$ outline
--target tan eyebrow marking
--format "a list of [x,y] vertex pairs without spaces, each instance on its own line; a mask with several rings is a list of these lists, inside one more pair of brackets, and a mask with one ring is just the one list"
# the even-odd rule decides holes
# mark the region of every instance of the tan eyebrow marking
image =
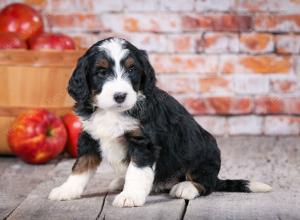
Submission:
[[97,63],[98,66],[104,68],[108,68],[109,67],[109,63],[107,59],[103,58],[101,58]]
[[125,67],[128,68],[132,66],[133,64],[134,66],[135,60],[131,57],[130,57],[126,59],[125,62]]

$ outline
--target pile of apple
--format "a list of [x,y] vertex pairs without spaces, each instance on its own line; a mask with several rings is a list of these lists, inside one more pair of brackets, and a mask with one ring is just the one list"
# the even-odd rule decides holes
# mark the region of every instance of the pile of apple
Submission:
[[79,135],[82,129],[82,125],[77,116],[72,113],[68,113],[61,119],[44,108],[36,109],[30,110],[18,116],[12,124],[8,132],[8,142],[13,153],[28,163],[37,164],[45,163],[59,155],[65,148],[71,157],[77,157],[77,144]]
[[75,49],[75,43],[72,38],[66,35],[58,33],[44,33],[44,26],[42,17],[38,11],[31,7],[25,4],[19,3],[14,3],[7,6],[0,11],[0,49],[22,49],[45,50],[69,50]]

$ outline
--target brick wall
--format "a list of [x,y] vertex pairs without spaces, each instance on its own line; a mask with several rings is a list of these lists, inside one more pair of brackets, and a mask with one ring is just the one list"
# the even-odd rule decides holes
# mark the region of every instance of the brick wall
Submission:
[[[48,31],[64,32],[73,36],[80,46],[84,48],[103,38],[114,35],[123,37],[131,41],[136,45],[149,51],[151,60],[158,74],[159,86],[171,93],[181,102],[185,104],[188,109],[205,128],[217,135],[261,134],[272,135],[299,135],[300,129],[300,0],[294,0],[47,0],[23,0],[43,12]],[[6,0],[1,0],[0,6],[16,1]]]

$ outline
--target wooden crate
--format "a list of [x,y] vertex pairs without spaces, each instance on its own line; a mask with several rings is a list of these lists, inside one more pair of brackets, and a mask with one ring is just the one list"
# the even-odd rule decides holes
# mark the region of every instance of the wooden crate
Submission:
[[83,53],[83,51],[70,51],[66,52],[54,51],[40,51],[18,50],[4,50],[0,52],[0,105],[0,154],[11,154],[7,142],[7,132],[10,125],[17,115],[26,110],[38,107],[43,107],[48,109],[58,115],[62,115],[71,110],[73,103],[72,99],[68,95],[66,90],[69,78],[76,64],[77,60]]

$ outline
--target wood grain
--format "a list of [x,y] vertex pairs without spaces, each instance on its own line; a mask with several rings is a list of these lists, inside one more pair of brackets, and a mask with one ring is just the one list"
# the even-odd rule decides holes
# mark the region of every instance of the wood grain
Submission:
[[145,205],[141,207],[129,208],[117,208],[112,206],[113,198],[114,200],[115,195],[108,195],[105,201],[104,207],[102,211],[99,219],[119,220],[120,219],[141,219],[145,220],[162,219],[169,219],[176,220],[176,219],[180,220],[184,210],[185,206],[185,201],[182,199],[175,199],[171,198],[167,193],[162,195],[152,195],[148,196]]
[[214,219],[223,220],[239,220],[241,219],[246,220],[261,219],[265,220],[284,219],[300,219],[299,205],[300,197],[300,193],[289,194],[286,192],[280,191],[282,192],[262,193],[218,193],[214,193],[210,196],[196,199],[189,202],[184,219],[199,219],[216,220]]
[[11,116],[3,117],[0,116],[0,154],[9,155],[13,154],[12,153],[9,147],[7,140],[7,133],[11,124],[15,118],[16,117],[9,117]]
[[7,65],[20,66],[25,67],[23,66],[46,67],[60,67],[67,68],[65,67],[73,68],[78,59],[84,52],[83,50],[69,51],[44,51],[24,50],[2,50],[0,53],[0,65],[7,66]]
[[11,106],[12,107],[71,107],[74,103],[67,93],[67,87],[69,79],[72,73],[72,68],[49,68],[43,67],[39,68],[18,66],[0,66],[0,81],[5,82],[0,88],[0,106],[7,107]]
[[6,168],[0,177],[0,219],[4,218],[16,208],[27,196],[39,183],[48,178],[47,174],[53,169],[55,165],[54,162],[45,165],[37,166],[30,165],[26,164],[18,159],[13,159],[8,167],[6,164]]
[[112,177],[112,171],[106,166],[101,166],[97,173],[88,186],[86,191],[81,199],[69,201],[51,201],[47,199],[48,195],[52,188],[58,186],[64,182],[70,173],[74,160],[68,160],[58,165],[52,174],[52,178],[45,182],[40,184],[35,190],[31,192],[24,202],[10,215],[8,219],[33,220],[37,219],[37,220],[41,219],[45,220],[52,219],[96,219],[102,207],[106,193],[108,185]]

